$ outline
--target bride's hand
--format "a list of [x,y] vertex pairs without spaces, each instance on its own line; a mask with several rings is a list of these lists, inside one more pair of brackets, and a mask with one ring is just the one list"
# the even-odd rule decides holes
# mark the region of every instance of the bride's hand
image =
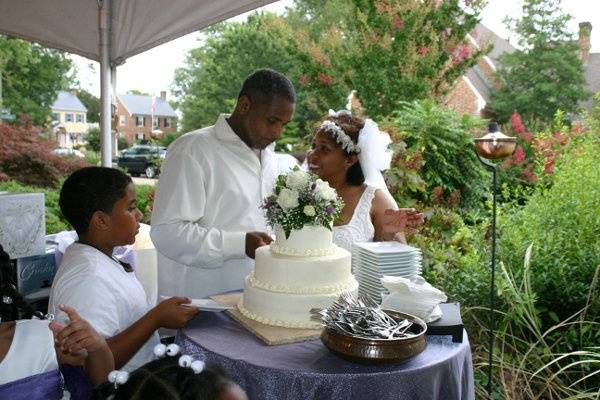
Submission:
[[401,232],[410,233],[415,231],[417,227],[424,223],[424,215],[413,208],[402,208],[397,210],[391,209],[385,210],[383,217],[383,228],[385,233],[394,233]]

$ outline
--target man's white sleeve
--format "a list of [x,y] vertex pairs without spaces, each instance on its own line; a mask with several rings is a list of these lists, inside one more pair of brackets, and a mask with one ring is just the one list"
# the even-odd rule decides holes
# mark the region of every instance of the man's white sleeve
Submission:
[[[202,168],[198,161],[187,154],[174,153],[164,161],[159,184],[155,194],[152,218],[151,237],[154,244],[158,251],[165,256],[181,264],[209,268],[219,267],[226,260],[245,257],[245,232],[236,232],[226,231],[203,225],[203,218],[206,205],[206,194]],[[214,207],[224,207],[221,204]]]

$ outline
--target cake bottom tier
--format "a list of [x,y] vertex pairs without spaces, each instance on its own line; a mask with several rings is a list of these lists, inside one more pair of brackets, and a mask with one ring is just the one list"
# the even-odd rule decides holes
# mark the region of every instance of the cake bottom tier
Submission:
[[358,283],[353,278],[347,287],[337,291],[315,294],[303,294],[274,292],[255,287],[247,282],[246,283],[243,295],[238,304],[238,308],[241,313],[248,318],[269,325],[293,328],[300,328],[317,329],[322,326],[318,323],[311,320],[310,308],[329,308],[342,292],[349,292],[356,295],[358,288]]

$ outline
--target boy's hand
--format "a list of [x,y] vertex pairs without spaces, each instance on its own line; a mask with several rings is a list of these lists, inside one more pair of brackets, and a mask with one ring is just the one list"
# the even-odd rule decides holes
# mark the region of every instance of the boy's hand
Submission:
[[107,348],[107,344],[104,338],[98,334],[95,330],[87,321],[80,317],[76,310],[68,306],[60,305],[59,309],[65,312],[68,316],[70,321],[66,326],[55,322],[50,322],[49,327],[53,333],[56,345],[60,348],[63,353],[67,353],[73,355],[81,355],[84,349],[88,354],[93,353],[99,350]]
[[172,297],[161,302],[150,311],[158,327],[173,329],[181,328],[199,312],[198,308],[182,305],[191,303],[190,299],[186,297]]

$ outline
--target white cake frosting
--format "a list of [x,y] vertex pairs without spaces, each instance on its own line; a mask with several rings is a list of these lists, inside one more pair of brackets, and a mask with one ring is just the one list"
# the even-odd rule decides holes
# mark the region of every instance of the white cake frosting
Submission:
[[287,239],[284,231],[280,226],[275,226],[276,239],[271,245],[271,249],[276,253],[280,254],[304,257],[309,256],[309,257],[329,255],[335,253],[336,247],[332,242],[332,231],[322,226],[306,226],[299,230],[291,231]]
[[[282,229],[277,234],[276,246],[265,246],[257,249],[255,269],[246,279],[243,297],[238,305],[239,311],[247,317],[269,325],[299,328],[320,328],[319,324],[310,319],[310,308],[327,308],[344,292],[356,293],[359,285],[351,273],[351,256],[349,252],[333,245],[331,231],[326,228],[310,226],[298,231],[292,231],[289,238],[285,238]],[[279,251],[280,248],[293,249],[294,254]]]

